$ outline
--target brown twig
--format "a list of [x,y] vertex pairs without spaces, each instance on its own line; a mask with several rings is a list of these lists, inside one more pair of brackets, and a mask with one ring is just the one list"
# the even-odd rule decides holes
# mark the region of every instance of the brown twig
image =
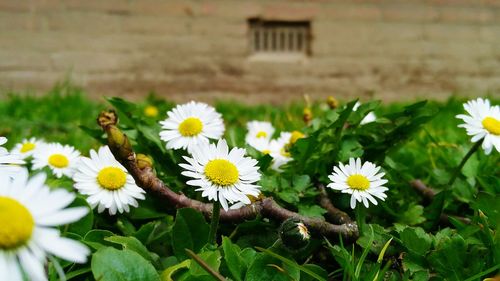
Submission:
[[[437,192],[433,189],[424,184],[421,180],[417,179],[416,180],[412,180],[410,183],[411,187],[412,187],[419,193],[429,202],[431,202],[434,198],[436,196]],[[460,221],[466,224],[470,224],[471,220],[467,218],[459,216],[450,215],[448,214],[442,213],[440,216],[440,222],[446,224],[450,224],[450,217],[451,217]]]
[[432,201],[435,196],[437,192],[431,188],[426,186],[421,180],[417,179],[416,180],[412,180],[410,183],[411,186],[417,191],[427,200]]
[[324,185],[320,183],[317,186],[320,192],[319,199],[319,203],[323,208],[327,210],[327,214],[331,221],[338,224],[353,223],[355,223],[350,217],[348,214],[335,207],[329,198],[326,190]]
[[[195,200],[189,198],[183,194],[179,194],[171,190],[166,184],[156,177],[150,161],[146,161],[144,157],[135,154],[126,135],[121,132],[116,125],[118,120],[115,111],[104,111],[98,117],[97,122],[107,134],[108,138],[108,145],[114,156],[128,171],[135,178],[136,184],[148,192],[164,200],[177,208],[187,207],[195,209],[203,213],[207,218],[211,217],[212,205]],[[358,226],[353,222],[349,222],[339,225],[329,223],[320,218],[313,218],[300,215],[298,213],[285,209],[280,206],[271,198],[267,197],[236,210],[221,210],[220,217],[220,221],[231,222],[237,222],[249,219],[253,219],[260,215],[274,220],[283,221],[291,217],[295,217],[303,221],[305,225],[318,234],[332,238],[338,238],[339,233],[344,239],[352,241],[356,239],[359,235]]]

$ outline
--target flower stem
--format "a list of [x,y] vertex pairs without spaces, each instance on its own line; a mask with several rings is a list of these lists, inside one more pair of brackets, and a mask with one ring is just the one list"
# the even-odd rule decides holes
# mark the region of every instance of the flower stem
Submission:
[[366,209],[360,202],[357,207],[356,205],[355,212],[356,222],[359,228],[360,233],[363,233],[365,229],[366,210]]
[[209,243],[216,245],[216,239],[218,224],[219,224],[220,210],[221,205],[220,205],[219,201],[215,201],[213,204],[213,208],[211,222],[210,230],[209,235]]
[[446,188],[450,188],[453,184],[457,178],[461,171],[463,167],[471,156],[476,152],[483,142],[484,139],[482,139],[474,144],[464,157],[460,163],[454,171],[452,176],[449,181]]

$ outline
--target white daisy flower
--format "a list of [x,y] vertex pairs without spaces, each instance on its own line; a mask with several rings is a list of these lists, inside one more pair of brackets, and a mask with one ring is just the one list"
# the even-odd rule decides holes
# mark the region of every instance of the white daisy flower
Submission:
[[7,142],[7,139],[4,137],[0,137],[0,174],[4,174],[10,176],[14,176],[20,171],[24,168],[19,165],[21,165],[25,164],[25,163],[19,155],[9,153],[8,150],[1,146]]
[[471,142],[477,142],[483,139],[482,147],[484,150],[486,155],[490,154],[494,146],[499,153],[500,151],[500,106],[491,106],[489,100],[478,98],[478,99],[470,101],[463,105],[465,110],[470,114],[468,115],[461,114],[456,116],[458,118],[463,120],[465,123],[458,126],[466,129],[468,135],[472,136]]
[[74,174],[77,165],[80,157],[80,152],[73,147],[68,145],[64,145],[57,143],[48,143],[50,144],[44,145],[42,149],[36,151],[33,155],[33,169],[41,169],[45,167],[49,167],[52,171],[56,177],[60,178],[64,175],[70,177]]
[[25,159],[33,155],[36,151],[38,149],[45,144],[44,142],[33,137],[29,139],[25,139],[20,143],[19,143],[12,149],[11,153],[21,155],[21,159]]
[[230,151],[225,140],[220,139],[216,145],[205,143],[193,149],[192,154],[192,158],[184,157],[188,164],[183,163],[179,165],[186,170],[181,174],[195,179],[187,181],[187,185],[198,186],[197,191],[202,191],[202,196],[206,197],[210,200],[219,201],[224,210],[228,210],[228,204],[234,204],[240,202],[247,204],[252,203],[248,195],[256,197],[260,194],[260,186],[253,184],[260,180],[261,176],[258,170],[257,161],[249,157],[245,157],[246,149],[234,148]]
[[273,158],[273,160],[271,164],[271,168],[274,170],[278,172],[282,172],[281,166],[285,165],[287,163],[293,160],[290,153],[287,149],[287,147],[288,141],[285,142],[281,137],[279,139],[271,141],[269,147],[269,153]]
[[349,164],[345,165],[339,162],[339,166],[333,168],[334,172],[328,178],[333,182],[327,185],[328,187],[346,193],[351,194],[350,206],[354,210],[357,201],[361,202],[368,208],[369,204],[368,201],[377,206],[377,200],[373,197],[376,197],[383,201],[386,199],[385,191],[389,189],[384,186],[388,181],[381,178],[386,174],[382,172],[378,173],[381,168],[370,162],[365,162],[362,166],[360,157],[359,159],[349,158]]
[[255,145],[259,145],[263,140],[269,141],[274,133],[275,129],[270,122],[258,121],[251,121],[247,123],[247,128],[248,132],[245,138],[246,143],[251,146],[256,148]]
[[5,144],[5,143],[9,140],[5,137],[0,136],[0,150],[0,154],[6,153],[7,151],[8,150],[2,147],[1,146]]
[[121,213],[130,211],[129,206],[138,207],[137,200],[141,200],[145,199],[144,190],[137,186],[133,178],[121,164],[115,159],[108,146],[102,146],[97,153],[94,149],[90,151],[90,158],[86,157],[82,157],[73,178],[75,182],[74,186],[79,192],[88,196],[87,201],[93,208],[98,207],[99,214],[108,208],[110,215],[115,215],[117,211]]
[[[374,112],[369,112],[362,120],[360,123],[362,125],[376,121],[377,118]],[[358,102],[354,105],[353,110],[353,111],[357,111],[357,110],[361,105],[362,104]]]
[[222,117],[214,108],[204,103],[198,103],[193,101],[182,105],[179,105],[167,113],[168,117],[166,120],[160,122],[163,130],[160,133],[160,138],[167,143],[166,146],[167,149],[186,149],[190,152],[192,148],[200,144],[209,142],[209,139],[218,139],[224,134],[224,125]]
[[[88,207],[79,207],[64,209],[75,199],[75,195],[63,189],[51,190],[44,184],[46,177],[43,173],[37,175],[29,179],[27,170],[23,169],[13,180],[1,173],[0,174],[0,280],[18,281],[27,280],[39,281],[48,280],[45,271],[45,264],[48,255],[53,255],[75,263],[85,263],[90,252],[85,246],[78,242],[61,236],[59,230],[55,227],[77,221],[88,213]],[[24,273],[28,279],[23,278]]]

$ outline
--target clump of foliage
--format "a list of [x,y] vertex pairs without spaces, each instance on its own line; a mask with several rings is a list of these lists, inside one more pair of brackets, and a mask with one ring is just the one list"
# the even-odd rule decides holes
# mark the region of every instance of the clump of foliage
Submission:
[[[281,131],[299,130],[308,136],[297,141],[290,151],[294,160],[283,167],[283,173],[269,169],[271,158],[248,147],[249,154],[258,160],[263,177],[260,182],[263,193],[285,208],[305,216],[330,220],[328,207],[320,203],[321,196],[326,196],[331,203],[357,222],[361,235],[350,240],[340,237],[325,237],[312,231],[308,242],[294,248],[283,245],[280,230],[294,231],[292,226],[281,227],[282,222],[259,216],[252,220],[220,224],[216,245],[209,242],[209,222],[200,211],[189,208],[177,208],[152,193],[131,212],[114,216],[90,213],[80,221],[61,229],[63,235],[79,240],[92,250],[91,262],[81,265],[59,262],[68,280],[276,280],[481,280],[500,271],[500,155],[495,152],[487,156],[481,151],[475,152],[456,175],[455,170],[472,145],[455,116],[463,111],[462,101],[451,99],[445,103],[419,102],[409,105],[382,105],[378,102],[367,102],[353,112],[354,101],[333,110],[321,102],[311,106],[307,122],[302,121],[303,107],[300,103],[287,106],[248,106],[232,102],[220,102],[216,104],[217,111],[223,115],[226,127],[225,137],[230,146],[245,147],[245,123],[251,120],[268,120]],[[33,136],[76,146],[84,153],[107,142],[105,134],[94,122],[101,109],[111,106],[118,112],[120,129],[129,139],[134,151],[150,157],[157,177],[173,190],[203,202],[199,193],[186,184],[179,166],[187,152],[168,150],[158,137],[160,129],[158,122],[175,105],[153,96],[137,104],[117,98],[107,99],[108,104],[89,102],[78,91],[68,86],[56,88],[51,95],[38,98],[11,96],[0,103],[1,134],[14,141]],[[325,195],[319,187],[326,183],[334,165],[347,162],[350,157],[360,157],[383,167],[388,182],[387,200],[367,209],[350,210],[348,195],[327,189]],[[51,179],[50,185],[74,190],[70,179]],[[58,264],[50,261],[48,268],[50,280],[59,280]],[[361,121],[372,110],[379,116],[375,122],[361,125]],[[160,115],[145,114],[145,108],[155,105]],[[82,195],[73,204],[88,205]]]

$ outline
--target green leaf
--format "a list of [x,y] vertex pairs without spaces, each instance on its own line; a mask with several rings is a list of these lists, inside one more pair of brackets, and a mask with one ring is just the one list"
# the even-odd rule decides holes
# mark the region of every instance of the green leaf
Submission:
[[138,239],[134,237],[116,236],[112,236],[104,239],[105,240],[113,243],[118,244],[123,246],[123,249],[126,249],[134,251],[141,255],[144,258],[150,261],[151,262],[156,262],[158,261],[158,257],[155,253],[154,256]]
[[[216,271],[218,271],[221,263],[221,255],[219,251],[206,251],[208,252],[203,252],[198,255],[209,267]],[[191,259],[191,264],[189,272],[192,276],[196,276],[211,275],[195,261]]]
[[435,269],[449,280],[463,280],[467,277],[464,273],[466,262],[470,257],[467,256],[467,246],[464,239],[459,235],[454,235],[451,237],[446,237],[434,252],[429,255],[429,261]]
[[320,217],[322,218],[323,216],[327,211],[321,207],[317,205],[313,205],[309,206],[299,205],[299,214],[306,216],[313,217]]
[[91,265],[93,275],[96,280],[105,281],[135,281],[140,280],[159,281],[160,277],[153,266],[139,254],[130,250],[120,250],[110,247],[102,248],[93,254]]
[[224,259],[229,270],[234,280],[239,281],[243,280],[244,275],[247,269],[246,263],[244,259],[240,256],[241,251],[239,247],[235,244],[233,244],[229,238],[223,237],[222,241],[222,245],[224,253]]
[[420,205],[414,204],[416,203],[411,203],[408,207],[408,209],[402,213],[398,219],[399,222],[403,224],[412,225],[416,225],[421,223],[425,221],[425,217],[423,217],[424,209],[424,207]]
[[413,253],[419,255],[425,255],[429,250],[431,246],[432,242],[432,238],[421,228],[416,228],[408,227],[400,233],[400,238],[406,248]]
[[209,225],[206,223],[205,219],[201,213],[191,208],[183,208],[177,210],[176,219],[172,231],[172,245],[175,255],[181,260],[187,259],[188,257],[184,249],[189,249],[196,253],[208,242]]
[[307,187],[311,184],[310,177],[307,175],[300,175],[298,176],[294,176],[292,179],[294,189],[298,192],[302,192],[306,190]]
[[494,195],[484,192],[480,192],[478,195],[476,200],[472,203],[472,207],[477,210],[481,210],[488,218],[489,225],[490,223],[494,228],[499,224],[500,220],[500,195]]
[[250,264],[244,280],[247,281],[264,281],[262,280],[271,281],[290,281],[290,276],[294,272],[290,273],[283,268],[283,264],[277,259],[271,256],[264,254],[257,254],[256,258]]
[[293,190],[285,190],[278,193],[277,194],[278,197],[282,200],[288,203],[293,204],[298,202],[299,201],[299,197],[297,192]]
[[110,246],[113,244],[105,240],[105,238],[114,235],[114,233],[110,232],[111,231],[95,229],[90,231],[85,235],[83,240],[81,241],[83,242],[92,248],[96,250],[98,250],[104,247]]
[[191,264],[191,260],[186,260],[182,262],[169,267],[162,272],[161,275],[161,280],[164,281],[173,281],[172,276],[175,272],[179,270],[184,268],[188,268]]
[[[326,279],[319,275],[315,272],[305,267],[298,264],[294,261],[283,256],[273,252],[267,249],[256,247],[258,250],[263,252],[272,257],[277,259],[281,261],[285,264],[297,270],[299,270],[314,278],[315,280],[326,281]],[[261,279],[264,280],[266,279]]]
[[[318,277],[323,278],[323,280],[327,280],[328,278],[328,273],[326,270],[319,266],[314,264],[304,264],[303,267],[311,272],[314,272],[317,276]],[[300,281],[304,281],[321,280],[321,279],[316,278],[304,272],[302,272],[300,276]]]

